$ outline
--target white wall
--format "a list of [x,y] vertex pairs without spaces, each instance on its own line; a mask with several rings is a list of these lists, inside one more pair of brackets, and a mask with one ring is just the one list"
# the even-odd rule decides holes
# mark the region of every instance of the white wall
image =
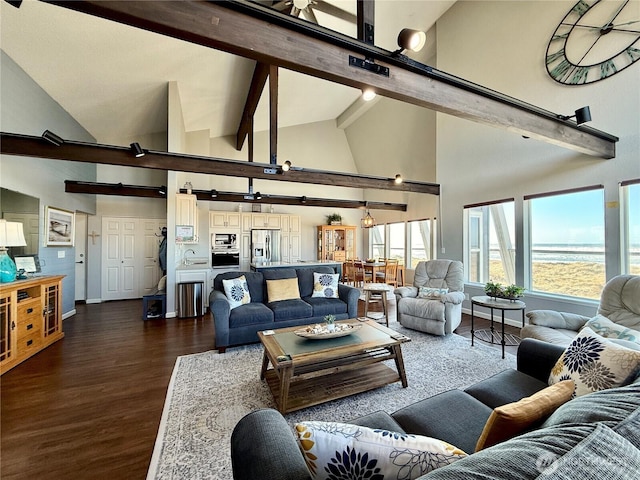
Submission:
[[[441,225],[446,253],[443,257],[463,260],[463,205],[513,197],[516,203],[516,224],[522,222],[523,195],[601,184],[605,187],[606,212],[607,278],[619,273],[619,228],[618,181],[640,177],[640,63],[605,80],[589,85],[569,87],[558,84],[547,75],[543,61],[550,36],[573,3],[532,1],[514,2],[458,1],[438,22],[438,68],[559,114],[572,114],[574,110],[585,105],[590,105],[593,120],[590,126],[620,137],[615,159],[603,160],[507,132],[443,114],[437,114],[437,181],[443,185],[443,221]],[[528,295],[528,309],[561,307],[566,310],[594,313],[593,305],[563,305]],[[523,281],[523,257],[516,264],[518,284]]]

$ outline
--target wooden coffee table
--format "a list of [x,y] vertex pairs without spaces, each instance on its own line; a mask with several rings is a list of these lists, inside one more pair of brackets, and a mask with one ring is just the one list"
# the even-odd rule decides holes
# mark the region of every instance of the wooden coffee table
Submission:
[[[371,320],[349,319],[337,323],[361,324],[361,328],[347,336],[332,339],[312,340],[294,334],[301,326],[258,332],[258,336],[264,347],[264,353],[260,378],[266,380],[274,397],[278,410],[283,414],[401,381],[403,388],[408,386],[400,344],[411,340],[407,337]],[[391,359],[395,361],[396,371],[382,362]]]

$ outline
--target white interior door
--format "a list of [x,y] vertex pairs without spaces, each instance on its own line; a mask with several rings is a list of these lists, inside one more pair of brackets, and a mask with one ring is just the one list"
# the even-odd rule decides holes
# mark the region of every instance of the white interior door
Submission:
[[138,219],[110,217],[103,217],[102,224],[103,251],[102,286],[102,300],[109,300],[139,298],[140,294],[138,285],[139,271],[136,267],[135,257],[136,245],[136,234]]
[[86,301],[86,272],[87,264],[86,260],[87,238],[87,217],[85,214],[77,213],[75,220],[75,301]]

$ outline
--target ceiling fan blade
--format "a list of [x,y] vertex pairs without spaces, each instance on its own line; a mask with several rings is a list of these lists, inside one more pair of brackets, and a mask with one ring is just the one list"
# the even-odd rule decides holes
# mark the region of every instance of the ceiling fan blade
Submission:
[[303,17],[304,16],[310,21],[318,25],[318,21],[313,11],[310,7],[308,7],[302,10]]
[[320,11],[325,13],[336,17],[351,23],[356,23],[357,19],[356,15],[349,12],[329,3],[324,0],[315,0],[314,8]]

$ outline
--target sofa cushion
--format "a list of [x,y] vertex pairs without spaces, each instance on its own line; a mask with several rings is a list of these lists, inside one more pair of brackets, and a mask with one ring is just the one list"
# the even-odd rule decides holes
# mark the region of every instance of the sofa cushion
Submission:
[[622,436],[603,424],[580,424],[551,427],[533,431],[473,454],[450,465],[437,470],[425,476],[424,480],[510,480],[517,479],[572,480],[577,479],[594,480],[603,478],[619,480],[629,480],[636,478],[640,463],[640,451],[630,442]]
[[473,452],[477,441],[492,410],[474,398],[460,390],[450,390],[412,404],[395,412],[392,416],[405,432],[438,438],[457,446],[467,452]]
[[248,304],[251,300],[248,285],[244,275],[236,278],[222,280],[226,297],[232,310],[242,305]]
[[257,324],[272,323],[274,320],[274,315],[273,311],[263,304],[254,302],[236,308],[231,310],[229,318],[229,327],[233,328]]
[[338,298],[338,288],[339,274],[334,274],[313,272],[314,281],[312,297]]
[[[465,389],[465,392],[474,397],[478,400],[492,409],[502,405],[518,401],[524,397],[528,397],[548,386],[548,384],[514,369],[507,369],[475,384]],[[506,384],[510,388],[505,388]]]
[[394,418],[385,411],[380,410],[354,419],[352,419],[347,422],[355,425],[359,425],[371,428],[391,431],[396,432],[404,432],[401,426],[396,422]]
[[311,474],[312,478],[369,478],[373,479],[392,478],[415,479],[433,470],[456,461],[467,456],[463,451],[447,443],[437,439],[343,423],[309,421],[296,424],[295,429],[299,446]]
[[335,270],[331,267],[325,266],[315,266],[312,268],[304,268],[296,269],[296,273],[298,277],[300,293],[302,298],[311,297],[314,290],[314,273],[321,273],[334,274]]
[[640,331],[634,330],[622,325],[617,324],[602,315],[598,314],[587,322],[584,326],[591,328],[596,333],[606,338],[625,340],[633,342],[640,343]]
[[519,401],[497,407],[492,412],[477,442],[475,450],[476,452],[509,439],[540,424],[560,406],[570,400],[575,386],[573,380],[566,380],[553,385]]
[[564,346],[564,347],[568,346],[575,337],[577,333],[577,331],[566,329],[561,329],[553,328],[531,324],[526,324],[521,330],[520,336],[522,339],[531,338],[558,345]]
[[344,301],[335,298],[313,297],[306,297],[302,299],[313,307],[313,312],[312,316],[316,317],[328,315],[339,315],[348,313],[348,306]]
[[287,279],[271,280],[266,280],[267,290],[267,298],[269,303],[284,300],[296,299],[300,297],[297,278],[285,278]]
[[262,272],[233,272],[224,272],[217,275],[214,279],[214,289],[219,291],[224,292],[224,287],[222,281],[226,279],[236,278],[242,275],[246,280],[248,285],[251,298],[253,302],[263,303],[264,299],[263,287],[264,279]]
[[634,412],[640,409],[640,383],[634,383],[629,385],[595,392],[575,398],[557,409],[543,424],[542,428],[552,426],[573,423],[589,423],[602,422],[611,427],[615,426]]
[[573,379],[576,384],[575,397],[592,392],[622,385],[629,382],[637,375],[637,371],[640,366],[640,351],[629,349],[611,342],[593,332],[590,328],[585,327],[578,334],[574,340],[566,349],[552,370],[549,379],[550,385],[565,379]]
[[300,319],[312,317],[313,313],[313,309],[311,305],[300,299],[292,299],[288,300],[285,300],[267,303],[268,308],[273,311],[275,321],[289,320],[294,319]]

